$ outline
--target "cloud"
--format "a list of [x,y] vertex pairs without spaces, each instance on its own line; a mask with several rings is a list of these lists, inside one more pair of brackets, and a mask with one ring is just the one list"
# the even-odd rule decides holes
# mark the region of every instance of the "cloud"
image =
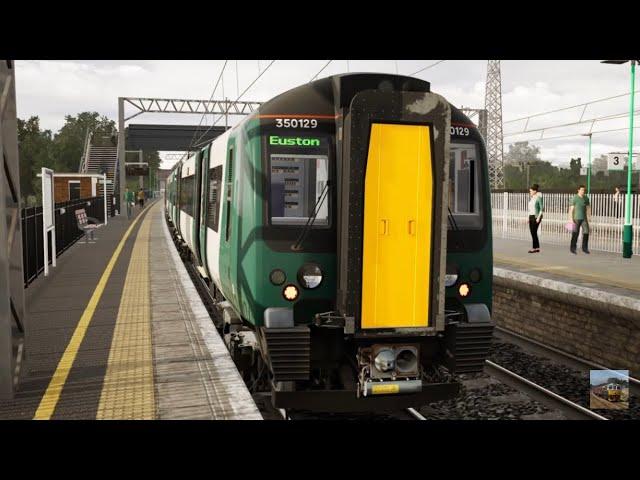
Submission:
[[[117,100],[119,96],[208,99],[225,60],[188,61],[120,60],[81,60],[77,61],[16,61],[16,85],[19,117],[24,118],[38,114],[42,127],[57,131],[64,123],[64,115],[94,110],[117,121]],[[629,88],[629,67],[600,64],[596,61],[501,61],[504,134],[522,131],[527,120],[508,124],[509,120],[627,92]],[[475,108],[484,107],[486,72],[486,61],[448,60],[415,75],[430,82],[433,91],[445,96],[454,105]],[[265,101],[289,89],[309,81],[326,64],[328,60],[278,60],[255,83],[242,99]],[[319,74],[319,78],[348,71],[397,73],[408,76],[438,60],[334,60]],[[529,119],[528,129],[548,128],[560,124],[628,111],[629,96],[590,105],[585,111],[581,107]],[[267,66],[272,60],[229,60],[215,97],[235,99]],[[540,146],[543,158],[556,163],[566,164],[571,156],[585,156],[585,141],[579,137],[537,142],[540,132],[505,137],[505,143],[528,139]],[[611,132],[593,136],[594,157],[609,150],[625,148],[626,132]],[[173,123],[198,124],[201,118],[197,115],[177,115],[145,114],[134,120],[140,123]],[[591,124],[582,125],[549,129],[543,133],[546,137],[588,132]],[[624,128],[629,120],[624,117],[595,123],[592,130]],[[206,116],[202,125],[210,125],[214,119]],[[132,108],[126,114],[136,113]]]

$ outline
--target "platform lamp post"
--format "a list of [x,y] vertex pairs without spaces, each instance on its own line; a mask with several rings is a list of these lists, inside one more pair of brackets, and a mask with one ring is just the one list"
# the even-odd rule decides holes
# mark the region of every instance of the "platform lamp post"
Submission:
[[591,176],[592,162],[591,157],[592,137],[592,133],[587,133],[589,134],[582,134],[582,136],[588,136],[589,138],[588,158],[587,189],[587,195],[590,195],[590,186]]
[[632,244],[633,234],[631,216],[631,208],[632,202],[631,191],[632,169],[633,138],[634,106],[635,82],[635,67],[637,60],[605,60],[600,63],[615,64],[623,64],[630,61],[631,65],[631,82],[629,128],[629,148],[628,161],[627,184],[627,191],[625,205],[625,223],[623,229],[623,258],[632,258]]

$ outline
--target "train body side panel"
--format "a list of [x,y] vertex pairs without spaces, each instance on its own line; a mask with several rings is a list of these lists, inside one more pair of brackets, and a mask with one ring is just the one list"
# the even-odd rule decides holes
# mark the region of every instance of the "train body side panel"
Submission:
[[238,135],[236,144],[238,148],[238,167],[239,185],[238,198],[240,206],[238,213],[238,237],[235,245],[238,270],[236,274],[239,293],[239,307],[242,315],[246,320],[255,325],[261,324],[264,307],[262,299],[265,290],[270,284],[267,273],[263,271],[264,245],[259,233],[263,225],[262,212],[262,150],[258,122],[254,121],[246,123],[246,128],[241,129]]
[[238,177],[237,173],[239,162],[235,134],[230,134],[225,150],[223,185],[222,212],[220,224],[220,239],[219,260],[220,284],[223,295],[238,310],[238,294],[236,289],[237,251],[235,244],[237,240],[237,216],[238,206],[237,202],[238,186]]
[[181,170],[181,178],[179,208],[180,208],[179,217],[180,233],[182,237],[187,244],[191,251],[195,253],[193,238],[194,219],[191,210],[193,207],[193,198],[195,194],[195,156],[192,156],[183,163]]
[[225,195],[226,161],[225,163],[228,139],[231,131],[229,130],[219,137],[211,144],[209,164],[209,180],[211,183],[212,171],[219,166],[222,169],[220,185],[218,191],[218,230],[217,232],[208,226],[206,230],[206,258],[208,270],[212,280],[218,289],[222,290],[220,270],[220,246],[222,231],[222,213],[225,200]]

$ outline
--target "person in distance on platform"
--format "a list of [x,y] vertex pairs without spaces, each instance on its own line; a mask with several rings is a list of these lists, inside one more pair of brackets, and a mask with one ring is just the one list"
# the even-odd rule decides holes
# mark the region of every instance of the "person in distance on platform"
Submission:
[[528,206],[529,220],[529,225],[533,244],[532,248],[527,253],[535,253],[540,252],[540,245],[537,232],[543,216],[544,206],[542,196],[539,190],[539,184],[534,184],[529,188],[530,198]]
[[140,188],[137,195],[138,200],[141,210],[144,206],[144,201],[145,197],[144,192],[142,188]]
[[576,194],[570,202],[569,215],[570,219],[575,225],[571,238],[570,250],[572,254],[577,254],[577,241],[579,234],[580,228],[582,228],[582,249],[584,253],[589,254],[590,252],[588,248],[589,230],[589,222],[591,214],[591,207],[589,198],[585,193],[586,188],[584,185],[580,185]]
[[127,216],[129,220],[131,217],[131,211],[132,207],[135,203],[134,193],[127,188],[126,187],[125,198],[126,207],[127,211]]
[[615,191],[613,197],[613,215],[616,219],[620,217],[623,210],[622,206],[624,197],[621,191],[621,186],[615,186]]

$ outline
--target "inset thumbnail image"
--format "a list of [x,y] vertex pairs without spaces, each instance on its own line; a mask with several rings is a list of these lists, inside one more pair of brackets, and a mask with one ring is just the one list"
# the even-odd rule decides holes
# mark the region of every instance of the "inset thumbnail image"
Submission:
[[629,370],[590,370],[590,409],[629,409]]

